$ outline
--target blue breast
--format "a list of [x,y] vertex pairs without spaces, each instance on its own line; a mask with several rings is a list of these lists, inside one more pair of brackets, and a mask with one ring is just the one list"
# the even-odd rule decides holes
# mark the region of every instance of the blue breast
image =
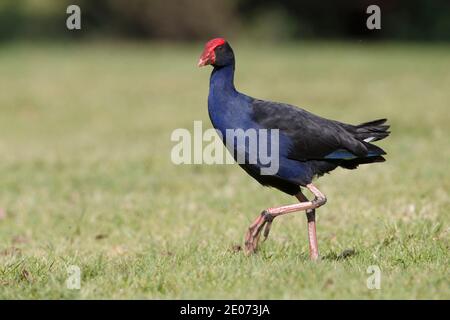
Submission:
[[[251,105],[254,99],[237,91],[234,86],[233,80],[234,74],[234,69],[233,65],[213,70],[210,81],[210,90],[208,98],[208,109],[210,118],[214,127],[221,132],[225,145],[227,143],[226,138],[226,129],[257,129],[258,142],[260,138],[259,129],[262,129],[259,124],[252,120],[252,110]],[[287,156],[292,143],[290,138],[280,133],[278,142],[279,158],[279,169],[276,175],[282,178],[293,182],[298,183],[311,179],[313,173],[309,165],[295,160],[289,159]],[[269,138],[267,148],[270,153],[272,149],[270,143]],[[260,169],[263,165],[259,162],[254,166]]]

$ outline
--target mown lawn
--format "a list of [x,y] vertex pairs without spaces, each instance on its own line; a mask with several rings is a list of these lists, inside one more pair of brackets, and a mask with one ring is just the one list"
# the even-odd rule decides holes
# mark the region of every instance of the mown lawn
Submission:
[[[268,46],[232,43],[237,56],[237,88],[252,96],[299,105],[323,116],[355,124],[387,116],[393,129],[391,136],[379,144],[388,152],[386,163],[362,167],[355,171],[336,170],[316,183],[328,195],[328,203],[318,211],[318,237],[322,260],[318,263],[309,262],[305,214],[293,214],[275,220],[270,237],[256,256],[247,257],[237,249],[248,226],[262,209],[270,206],[293,203],[294,199],[274,190],[261,187],[235,165],[175,165],[170,161],[171,133],[176,128],[192,128],[194,120],[203,120],[205,128],[210,126],[206,106],[210,69],[197,69],[196,61],[204,45],[132,44],[13,44],[0,48],[0,298],[201,298],[267,299],[352,298],[449,299],[450,125],[450,47],[421,45],[312,43]],[[367,268],[373,264],[381,268],[381,289],[371,290],[366,286]],[[81,290],[70,290],[65,286],[71,264],[81,269]],[[340,254],[349,248],[355,253],[345,258]]]

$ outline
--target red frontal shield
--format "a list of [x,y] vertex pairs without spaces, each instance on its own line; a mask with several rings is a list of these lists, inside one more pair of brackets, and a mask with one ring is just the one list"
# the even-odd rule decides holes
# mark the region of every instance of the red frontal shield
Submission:
[[212,64],[216,63],[215,62],[215,51],[214,53],[215,48],[219,46],[224,44],[226,42],[225,39],[221,38],[216,38],[209,41],[205,44],[205,47],[203,52],[201,55],[198,64],[199,68],[200,67]]

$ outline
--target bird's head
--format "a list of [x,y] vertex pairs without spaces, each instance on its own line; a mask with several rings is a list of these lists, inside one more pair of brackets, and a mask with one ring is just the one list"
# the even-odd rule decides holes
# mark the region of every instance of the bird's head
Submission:
[[208,65],[212,65],[215,67],[220,67],[233,64],[234,62],[234,55],[233,51],[231,47],[225,39],[221,38],[214,38],[206,43],[203,52],[200,57],[198,64],[199,68],[200,67]]

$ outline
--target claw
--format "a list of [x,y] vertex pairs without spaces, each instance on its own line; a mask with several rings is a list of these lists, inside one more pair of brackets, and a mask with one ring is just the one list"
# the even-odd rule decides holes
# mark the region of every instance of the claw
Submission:
[[264,230],[264,241],[266,241],[270,232],[271,227],[272,223],[271,221],[269,222],[267,222],[267,223]]
[[267,211],[263,211],[261,214],[249,228],[246,235],[245,240],[245,250],[247,254],[251,254],[257,251],[258,246],[261,234],[264,227],[264,241],[266,240],[269,233],[272,222],[274,217],[269,213]]

